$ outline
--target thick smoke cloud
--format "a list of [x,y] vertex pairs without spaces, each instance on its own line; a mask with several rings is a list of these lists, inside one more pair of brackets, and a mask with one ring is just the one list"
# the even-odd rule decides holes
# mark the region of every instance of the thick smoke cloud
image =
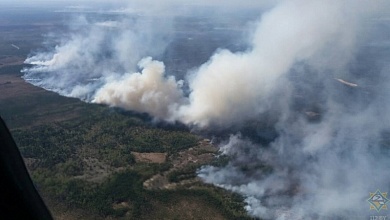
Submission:
[[276,86],[281,86],[278,82],[283,75],[287,74],[294,63],[307,59],[320,51],[330,43],[335,44],[349,44],[353,39],[349,36],[352,26],[348,25],[342,9],[343,5],[342,1],[285,1],[269,12],[262,16],[254,34],[250,51],[243,53],[232,53],[226,49],[215,54],[208,63],[204,64],[190,81],[192,92],[189,97],[190,105],[182,107],[183,120],[189,123],[193,123],[199,126],[207,126],[210,122],[220,124],[242,121],[243,117],[253,117],[262,112],[269,110],[266,101],[272,96]]
[[[33,67],[25,70],[25,79],[34,84],[68,96],[77,97],[89,102],[100,103],[136,111],[146,112],[159,119],[182,122],[213,134],[214,129],[235,131],[221,145],[221,154],[230,158],[229,164],[221,167],[206,166],[199,170],[199,176],[205,181],[241,194],[246,198],[246,208],[251,215],[267,219],[367,219],[369,215],[377,214],[369,210],[368,195],[378,189],[388,192],[390,179],[387,174],[389,153],[390,116],[389,93],[390,80],[388,72],[390,68],[386,59],[390,54],[388,39],[390,28],[383,19],[379,19],[390,5],[380,1],[348,0],[287,0],[276,1],[274,7],[262,14],[253,31],[249,43],[250,47],[243,51],[235,52],[225,49],[218,49],[207,62],[189,73],[184,82],[166,73],[163,63],[146,56],[155,56],[162,52],[167,43],[165,38],[143,25],[135,25],[135,29],[122,28],[141,21],[124,19],[93,22],[85,20],[89,28],[85,31],[68,37],[50,52],[34,54],[25,61]],[[183,84],[188,84],[188,93],[183,92]],[[152,45],[159,41],[157,48]],[[107,28],[113,31],[107,34]]]
[[171,76],[164,78],[164,73],[165,67],[162,62],[154,61],[150,58],[145,58],[138,63],[139,67],[143,69],[141,73],[124,74],[121,78],[108,79],[104,86],[97,91],[92,102],[99,103],[104,103],[109,105],[121,107],[125,109],[129,109],[142,112],[146,112],[158,118],[164,118],[170,121],[169,117],[181,103],[183,95],[181,91],[181,81],[176,81],[175,77]]

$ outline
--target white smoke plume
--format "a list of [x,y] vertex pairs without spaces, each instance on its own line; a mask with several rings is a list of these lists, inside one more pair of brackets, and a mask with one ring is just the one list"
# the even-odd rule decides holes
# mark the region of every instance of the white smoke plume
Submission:
[[232,122],[242,121],[243,117],[254,117],[260,112],[268,110],[266,101],[273,93],[275,86],[283,86],[278,83],[282,76],[288,73],[291,66],[295,63],[309,58],[320,52],[326,47],[337,44],[350,44],[354,39],[350,34],[352,26],[347,21],[348,17],[344,14],[343,1],[284,1],[271,11],[262,16],[254,34],[250,51],[243,53],[232,53],[226,49],[215,54],[209,62],[200,67],[197,73],[190,81],[190,87],[192,91],[189,98],[190,104],[181,108],[184,122],[193,123],[199,126],[206,126],[211,122],[222,124]]
[[176,81],[175,76],[164,77],[164,72],[165,68],[163,62],[154,61],[149,57],[141,60],[138,65],[143,69],[141,73],[136,73],[126,74],[119,78],[107,79],[107,82],[96,93],[92,102],[99,103],[104,103],[110,105],[141,112],[145,112],[159,118],[164,118],[167,120],[181,103],[183,96],[181,88],[181,81]]
[[[162,62],[143,57],[159,55],[165,46],[153,50],[151,41],[163,39],[152,34],[145,41],[143,24],[134,29],[122,28],[124,24],[129,24],[127,20],[107,20],[96,22],[86,31],[69,37],[51,52],[34,54],[25,61],[34,66],[25,70],[25,79],[34,84],[66,95],[80,98],[86,101],[116,106],[135,111],[146,112],[157,118],[172,121],[177,120],[199,129],[207,130],[212,134],[215,128],[228,131],[235,130],[229,139],[221,144],[221,153],[231,159],[225,167],[206,166],[199,171],[199,175],[204,181],[242,194],[246,199],[248,214],[265,219],[367,219],[376,213],[369,209],[368,194],[377,190],[388,191],[390,184],[389,167],[390,116],[389,93],[390,79],[387,72],[390,68],[386,59],[390,54],[387,36],[390,29],[385,23],[386,19],[378,19],[390,6],[385,1],[347,0],[287,0],[274,2],[274,6],[262,14],[252,33],[248,49],[236,52],[226,49],[218,49],[208,61],[191,72],[183,82],[166,73]],[[115,34],[106,35],[107,28],[113,29]],[[187,82],[189,94],[182,90]],[[141,72],[135,68],[137,62]]]
[[101,14],[97,13],[96,18],[92,12],[92,16],[76,16],[70,23],[69,30],[70,34],[63,35],[59,37],[54,34],[54,40],[50,39],[48,44],[53,44],[50,41],[58,41],[54,49],[50,49],[47,51],[39,51],[34,53],[26,59],[25,63],[34,65],[24,70],[26,81],[49,90],[57,92],[62,95],[79,98],[86,101],[91,101],[96,90],[102,86],[108,78],[119,77],[125,72],[136,72],[137,64],[144,56],[154,56],[162,53],[169,42],[171,31],[171,18],[166,15],[164,24],[156,23],[156,18],[134,14],[123,15]]

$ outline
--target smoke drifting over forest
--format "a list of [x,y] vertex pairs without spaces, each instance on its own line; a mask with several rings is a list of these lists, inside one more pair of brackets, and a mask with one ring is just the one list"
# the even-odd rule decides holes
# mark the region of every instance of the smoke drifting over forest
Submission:
[[267,219],[310,219],[365,218],[372,214],[367,201],[369,193],[377,190],[388,191],[390,177],[387,173],[390,141],[390,90],[389,65],[386,59],[390,54],[389,34],[390,30],[385,12],[389,8],[385,1],[343,0],[288,0],[274,2],[265,12],[259,13],[255,25],[250,25],[248,47],[242,50],[217,49],[207,62],[190,71],[182,80],[165,71],[164,63],[153,58],[160,58],[174,37],[174,15],[165,16],[163,22],[156,16],[135,16],[124,15],[108,20],[90,20],[84,17],[78,18],[75,25],[69,27],[70,33],[62,36],[54,48],[33,53],[25,61],[33,66],[23,70],[26,81],[65,96],[76,97],[88,102],[101,103],[150,114],[160,120],[179,121],[197,129],[206,130],[212,134],[214,130],[236,130],[221,145],[221,154],[228,156],[231,161],[224,167],[206,166],[198,172],[203,181],[240,193],[245,196],[247,204],[246,208],[251,215]]

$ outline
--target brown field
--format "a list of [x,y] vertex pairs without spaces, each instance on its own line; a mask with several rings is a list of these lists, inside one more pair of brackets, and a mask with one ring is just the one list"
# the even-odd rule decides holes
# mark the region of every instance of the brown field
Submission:
[[7,123],[10,129],[21,128],[25,128],[33,126],[68,120],[75,118],[81,115],[84,110],[87,109],[87,105],[75,99],[62,97],[55,93],[47,91],[41,88],[37,87],[25,82],[21,77],[21,73],[5,73],[0,75],[0,114]]
[[144,153],[132,152],[133,156],[134,155],[136,162],[156,163],[162,163],[166,162],[167,157],[167,153]]
[[42,89],[34,86],[25,82],[19,75],[12,74],[8,75],[9,74],[3,74],[5,75],[0,75],[0,101],[12,98],[16,98],[25,96],[30,95],[38,94],[41,93],[41,94],[45,92],[46,91]]

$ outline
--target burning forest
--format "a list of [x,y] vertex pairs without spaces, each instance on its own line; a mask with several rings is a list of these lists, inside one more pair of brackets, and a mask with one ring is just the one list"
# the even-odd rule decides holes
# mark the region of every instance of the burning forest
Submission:
[[[372,213],[367,202],[370,193],[378,189],[385,191],[389,189],[390,177],[386,171],[390,168],[389,157],[390,106],[389,97],[390,79],[388,58],[390,54],[388,15],[389,4],[385,1],[345,0],[287,0],[277,1],[249,2],[247,8],[243,6],[234,11],[233,19],[223,23],[217,15],[208,20],[236,31],[233,21],[255,5],[258,9],[254,16],[245,20],[245,27],[237,31],[243,34],[237,41],[243,44],[236,48],[226,45],[215,45],[209,58],[187,65],[181,74],[171,73],[176,61],[182,63],[185,56],[177,56],[175,62],[166,58],[166,53],[178,38],[177,23],[186,16],[198,18],[205,15],[189,6],[181,15],[170,7],[142,11],[128,10],[118,16],[108,17],[104,14],[97,18],[77,16],[69,26],[69,34],[54,34],[54,46],[31,53],[24,63],[32,65],[23,70],[25,80],[30,83],[65,96],[78,98],[86,102],[103,104],[128,110],[150,114],[156,121],[181,122],[197,132],[203,132],[218,139],[220,154],[229,157],[229,162],[223,166],[202,166],[197,175],[205,182],[239,193],[245,197],[247,212],[253,216],[266,219],[350,219],[368,218]],[[201,30],[197,33],[187,32],[183,46],[185,53],[193,53],[185,46],[197,40],[197,44],[202,45]],[[210,7],[220,10],[223,2],[214,1]],[[168,5],[177,5],[181,3],[173,1]],[[233,8],[238,6],[233,3],[227,7]],[[216,26],[212,30],[225,30]]]

